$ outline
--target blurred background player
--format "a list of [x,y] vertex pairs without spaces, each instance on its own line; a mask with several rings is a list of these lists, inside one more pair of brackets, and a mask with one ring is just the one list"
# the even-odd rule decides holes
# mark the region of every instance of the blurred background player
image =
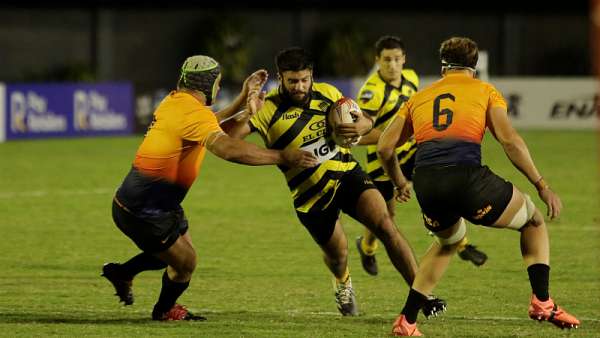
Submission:
[[[366,80],[359,92],[357,101],[363,112],[368,113],[375,122],[374,128],[360,140],[359,144],[367,146],[367,160],[366,171],[385,199],[389,213],[393,219],[395,212],[394,187],[389,178],[385,173],[380,160],[377,156],[376,145],[380,135],[406,101],[418,90],[419,79],[414,70],[404,68],[406,53],[405,45],[400,37],[392,36],[383,36],[375,44],[376,57],[375,57],[376,69]],[[366,228],[365,233],[356,239],[356,244],[364,270],[371,275],[377,275],[378,269],[375,253],[377,246],[377,238]],[[415,139],[411,138],[396,149],[397,157],[403,173],[407,180],[411,181],[414,164],[414,155],[417,149]],[[487,255],[469,243],[466,236],[458,246],[457,252],[462,259],[470,261],[477,266],[483,265],[487,259]]]
[[[413,252],[409,244],[396,227],[388,213],[383,199],[369,178],[352,156],[350,150],[335,144],[327,127],[327,115],[333,104],[343,96],[338,89],[329,84],[313,82],[313,62],[308,53],[302,48],[289,48],[279,52],[276,58],[279,86],[268,94],[262,108],[248,120],[240,120],[230,133],[236,137],[244,137],[253,132],[259,132],[268,149],[303,149],[311,151],[317,150],[319,165],[306,169],[279,166],[291,191],[297,216],[323,251],[325,263],[334,277],[335,298],[339,311],[344,315],[357,315],[358,311],[347,262],[348,248],[347,239],[339,219],[341,210],[372,230],[383,243],[393,264],[408,284],[412,284],[417,265]],[[348,124],[337,134],[350,139],[366,134],[373,126],[373,120],[359,112],[354,123]],[[428,316],[443,311],[446,303],[433,297],[422,311]]]
[[394,148],[404,142],[403,129],[414,132],[417,148],[413,181],[417,198],[422,210],[425,226],[437,236],[437,240],[429,248],[422,261],[402,312],[393,325],[393,334],[400,336],[421,336],[416,326],[418,312],[443,275],[458,245],[466,234],[465,219],[475,224],[519,231],[522,256],[527,267],[532,293],[528,310],[530,318],[542,321],[548,321],[561,328],[576,328],[581,322],[557,305],[549,295],[549,239],[543,215],[535,206],[529,196],[523,193],[511,183],[494,174],[488,167],[481,165],[481,141],[487,127],[501,145],[512,163],[537,189],[539,196],[548,208],[548,215],[552,220],[560,214],[562,204],[557,194],[553,192],[538,171],[523,140],[512,126],[507,115],[507,105],[501,94],[490,84],[474,78],[478,55],[477,43],[467,38],[454,37],[442,42],[440,50],[443,78],[414,95],[399,112],[397,117],[382,134],[377,148],[385,169],[396,188],[402,192],[411,188],[399,167]]
[[162,278],[162,288],[152,313],[152,320],[204,320],[204,317],[193,315],[175,301],[187,289],[196,264],[196,254],[188,229],[188,222],[180,205],[197,176],[207,149],[217,156],[232,162],[250,165],[261,165],[278,164],[292,168],[297,166],[310,167],[316,164],[316,159],[309,153],[299,150],[268,150],[240,140],[231,138],[220,129],[219,122],[236,112],[247,102],[252,108],[267,75],[265,70],[257,71],[246,79],[241,92],[232,104],[215,115],[208,107],[213,104],[219,89],[221,73],[219,64],[210,57],[198,55],[187,58],[182,67],[177,89],[168,94],[156,109],[153,120],[137,152],[131,169],[116,193],[112,207],[113,219],[118,228],[143,251],[123,264],[109,263],[104,265],[102,275],[112,283],[120,300],[126,305],[133,304],[132,282],[134,277],[142,271],[166,268]]

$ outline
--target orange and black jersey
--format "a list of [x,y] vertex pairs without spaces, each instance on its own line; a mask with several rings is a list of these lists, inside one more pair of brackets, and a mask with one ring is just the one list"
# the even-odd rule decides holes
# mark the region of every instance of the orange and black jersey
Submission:
[[[396,87],[384,81],[377,71],[370,75],[359,91],[357,101],[362,111],[369,114],[375,122],[374,127],[383,131],[396,115],[400,109],[417,90],[419,85],[419,79],[416,73],[410,69],[403,69],[401,76],[400,86]],[[373,180],[380,181],[388,181],[389,179],[385,173],[381,163],[377,156],[377,145],[367,145],[367,162],[366,171]],[[412,139],[396,149],[396,154],[401,165],[406,162],[414,155],[416,149],[416,142]]]
[[302,106],[297,106],[283,96],[278,89],[274,89],[267,95],[265,103],[261,110],[254,115],[249,122],[252,131],[257,131],[262,137],[267,148],[272,149],[303,149],[313,153],[317,158],[320,164],[311,168],[291,168],[278,166],[285,176],[294,201],[294,205],[297,211],[304,212],[322,210],[327,207],[332,200],[339,185],[342,175],[354,168],[357,164],[348,149],[337,146],[333,141],[327,127],[326,118],[332,104],[343,96],[335,87],[325,83],[313,83],[309,102]]
[[132,168],[117,192],[117,200],[132,211],[142,211],[148,213],[180,209],[181,203],[197,176],[206,151],[205,143],[209,135],[222,131],[213,112],[189,93],[173,91],[160,104],[155,111],[153,121],[148,130],[142,143],[137,151]]
[[407,124],[412,125],[417,144],[416,167],[432,165],[467,164],[481,164],[481,149],[480,144],[486,130],[486,112],[493,107],[507,107],[504,99],[494,86],[463,73],[450,73],[420,92],[416,93],[398,113],[406,119]]

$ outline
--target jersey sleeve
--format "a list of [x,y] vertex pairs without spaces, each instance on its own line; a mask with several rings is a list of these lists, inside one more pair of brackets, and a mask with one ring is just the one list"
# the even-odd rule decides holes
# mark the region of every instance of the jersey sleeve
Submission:
[[414,101],[411,96],[411,98],[404,104],[403,104],[396,114],[396,116],[399,116],[405,119],[405,120],[409,120],[410,118],[410,108],[413,104]]
[[208,109],[204,108],[200,109],[187,110],[183,113],[180,128],[181,137],[186,140],[198,142],[203,145],[205,144],[207,137],[215,132],[223,132],[218,122],[216,116]]
[[379,109],[381,105],[383,98],[383,94],[381,90],[378,90],[378,87],[373,85],[365,84],[360,90],[357,96],[357,102],[362,111],[367,112],[371,117],[376,117]]
[[269,127],[271,118],[273,117],[274,113],[277,108],[275,104],[270,100],[266,100],[262,108],[249,120],[249,124],[252,131],[258,131],[263,137],[267,134]]
[[411,69],[405,69],[402,71],[402,75],[414,86],[414,91],[418,90],[419,84],[419,77],[415,71]]
[[494,87],[490,84],[489,90],[488,109],[496,107],[507,108],[507,104],[504,98],[500,92]]

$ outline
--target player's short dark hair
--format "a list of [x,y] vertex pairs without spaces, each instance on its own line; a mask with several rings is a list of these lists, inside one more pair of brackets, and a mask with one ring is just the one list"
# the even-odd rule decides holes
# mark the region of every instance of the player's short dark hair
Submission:
[[313,69],[313,61],[312,57],[309,52],[302,48],[298,47],[291,47],[280,51],[275,57],[275,61],[278,73],[282,73],[286,71],[299,71],[308,69],[311,70]]
[[475,68],[478,60],[478,45],[472,40],[465,37],[452,37],[442,42],[439,52],[441,61],[443,66],[445,64],[450,66]]
[[380,56],[382,50],[387,49],[400,49],[405,54],[405,47],[404,43],[402,39],[396,36],[391,36],[387,35],[379,38],[375,44],[376,56]]

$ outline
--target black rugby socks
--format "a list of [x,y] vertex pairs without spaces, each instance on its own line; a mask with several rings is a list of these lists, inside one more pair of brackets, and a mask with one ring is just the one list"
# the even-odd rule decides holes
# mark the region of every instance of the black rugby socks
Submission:
[[427,296],[426,296],[411,288],[404,307],[401,312],[405,317],[408,323],[412,324],[416,322],[419,310],[422,308],[427,300]]
[[533,264],[527,268],[528,273],[530,282],[533,292],[538,300],[545,301],[549,299],[549,273],[550,267],[545,264]]
[[176,301],[180,296],[189,286],[189,281],[183,283],[175,282],[169,279],[167,272],[165,271],[162,278],[162,286],[160,294],[158,301],[154,307],[153,313],[152,315],[154,319],[159,319],[162,314],[168,311],[175,305]]
[[143,252],[133,257],[127,262],[122,264],[120,269],[122,273],[126,279],[133,279],[133,277],[141,272],[151,270],[158,270],[166,268],[168,265],[156,257],[147,253]]

